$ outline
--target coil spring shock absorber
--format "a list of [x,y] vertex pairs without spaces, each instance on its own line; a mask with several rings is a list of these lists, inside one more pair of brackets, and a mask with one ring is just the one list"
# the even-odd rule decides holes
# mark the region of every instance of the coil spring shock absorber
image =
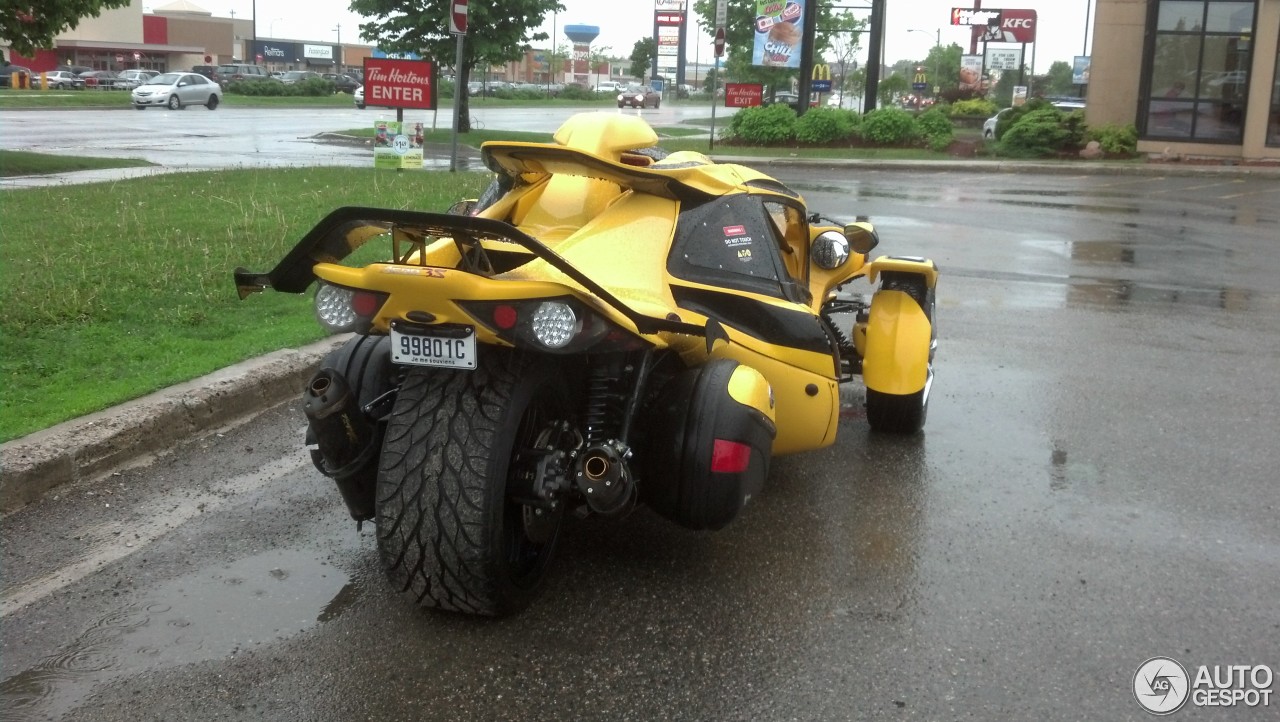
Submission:
[[594,364],[590,369],[587,381],[583,415],[584,425],[584,437],[588,446],[616,437],[619,419],[619,411],[615,402],[617,378],[606,364]]

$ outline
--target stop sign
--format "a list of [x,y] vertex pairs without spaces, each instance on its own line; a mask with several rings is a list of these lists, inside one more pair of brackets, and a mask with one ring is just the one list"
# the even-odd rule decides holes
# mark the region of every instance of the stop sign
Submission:
[[468,0],[452,0],[451,4],[450,21],[450,32],[453,34],[466,34],[468,23]]

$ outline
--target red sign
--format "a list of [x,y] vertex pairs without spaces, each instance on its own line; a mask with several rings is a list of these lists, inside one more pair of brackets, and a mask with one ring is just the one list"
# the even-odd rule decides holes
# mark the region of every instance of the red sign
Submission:
[[435,65],[429,61],[365,57],[364,61],[365,99],[366,104],[375,106],[432,110],[436,107]]
[[655,22],[659,25],[671,25],[678,26],[683,24],[683,14],[676,12],[664,12],[660,11],[655,13]]
[[450,5],[451,9],[450,16],[450,33],[466,35],[468,26],[468,0],[451,0]]
[[714,41],[714,51],[715,57],[722,57],[724,54],[726,40],[725,39],[725,29],[722,27],[716,29]]
[[725,83],[725,107],[752,107],[761,105],[763,84],[741,83]]
[[953,7],[951,13],[951,25],[957,25],[986,26],[998,23],[1003,11],[999,9],[985,9],[957,8]]
[[979,40],[990,42],[1035,43],[1036,34],[1037,12],[1032,9],[1003,9],[1001,14],[999,25],[992,25],[985,28],[978,27],[974,28],[974,36]]

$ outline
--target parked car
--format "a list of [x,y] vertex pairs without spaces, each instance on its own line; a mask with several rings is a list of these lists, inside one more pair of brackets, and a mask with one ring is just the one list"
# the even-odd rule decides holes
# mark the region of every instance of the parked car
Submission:
[[17,87],[34,87],[31,80],[32,74],[29,68],[10,64],[0,69],[0,87],[11,87],[14,82],[14,75],[18,75]]
[[216,83],[223,82],[219,74],[217,66],[207,65],[196,65],[191,68],[191,72],[199,74]]
[[999,120],[1006,114],[1012,110],[1012,108],[1004,108],[988,119],[983,124],[983,138],[989,140],[994,140],[996,137],[996,130]]
[[270,74],[264,67],[250,64],[224,64],[217,67],[218,82],[225,83],[243,80],[264,80],[270,78]]
[[295,70],[285,72],[280,78],[280,81],[286,84],[294,84],[315,78],[322,78],[320,74],[313,71]]
[[626,88],[623,84],[613,81],[602,81],[596,85],[596,92],[603,94],[615,94],[623,92]]
[[91,70],[79,75],[84,81],[87,89],[106,90],[110,90],[114,89],[119,78],[113,71],[105,70]]
[[[787,105],[798,113],[800,109],[800,103],[798,94],[787,91],[775,93],[772,99],[765,97],[762,101],[762,105],[781,104]],[[810,100],[810,107],[818,107],[818,101],[815,94]]]
[[353,100],[356,108],[362,110],[367,107],[364,100],[364,86],[360,84],[353,92]]
[[651,106],[655,109],[659,108],[662,96],[650,87],[637,84],[631,84],[617,96],[617,108],[631,107],[642,108]]
[[[53,70],[44,73],[44,81],[47,85],[49,89],[64,89],[85,90],[85,81],[78,76],[71,72],[66,70]],[[38,76],[33,76],[32,87],[36,87],[40,81]]]
[[336,92],[341,92],[352,93],[361,84],[353,78],[345,74],[326,73],[322,76],[334,83]]
[[215,110],[223,98],[223,91],[220,85],[197,73],[166,73],[155,77],[132,91],[131,98],[135,108],[142,111],[151,106],[165,106],[172,110],[178,110],[188,105],[204,105],[210,110]]
[[119,80],[115,85],[131,90],[145,83],[152,78],[160,74],[156,71],[143,69],[127,69],[119,73]]

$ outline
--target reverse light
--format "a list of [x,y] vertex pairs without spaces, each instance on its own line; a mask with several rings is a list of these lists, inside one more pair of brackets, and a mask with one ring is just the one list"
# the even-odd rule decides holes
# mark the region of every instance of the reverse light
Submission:
[[331,334],[343,333],[367,328],[370,322],[386,300],[386,295],[363,290],[352,289],[321,282],[317,286],[314,304],[316,316],[321,325]]
[[546,301],[539,304],[531,319],[531,328],[537,341],[551,349],[560,349],[567,345],[582,328],[573,310],[568,304],[557,301]]

